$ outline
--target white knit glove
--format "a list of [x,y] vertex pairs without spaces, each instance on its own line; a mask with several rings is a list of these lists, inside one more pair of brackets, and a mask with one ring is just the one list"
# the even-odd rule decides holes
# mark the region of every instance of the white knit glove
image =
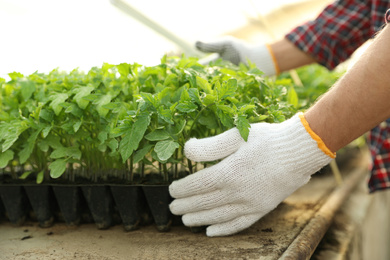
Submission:
[[185,145],[185,156],[194,161],[211,161],[225,158],[221,162],[172,183],[169,188],[171,196],[175,198],[170,207],[171,212],[176,215],[183,215],[182,219],[185,226],[207,226],[207,236],[223,236],[233,234],[249,227],[266,214],[272,210],[288,196],[309,181],[311,175],[329,163],[336,156],[325,145],[322,141],[310,128],[301,112],[285,122],[278,124],[259,123],[251,125],[249,137],[246,143],[241,137],[238,130],[234,128],[214,137],[202,139],[190,139]]
[[195,45],[197,49],[203,52],[210,53],[218,53],[221,58],[229,61],[237,65],[241,63],[247,64],[247,59],[254,63],[260,70],[264,72],[265,76],[272,76],[277,74],[277,64],[274,63],[272,55],[267,45],[266,44],[250,45],[240,40],[230,36],[225,36],[223,39],[212,42],[204,42],[198,41]]

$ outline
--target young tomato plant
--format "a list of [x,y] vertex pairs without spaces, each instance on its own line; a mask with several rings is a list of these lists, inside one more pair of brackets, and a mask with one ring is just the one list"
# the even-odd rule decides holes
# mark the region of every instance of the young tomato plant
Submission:
[[[81,179],[94,182],[98,181],[145,182],[157,172],[157,182],[168,182],[194,172],[205,165],[196,164],[186,159],[183,153],[184,143],[191,137],[202,138],[219,134],[233,127],[237,127],[243,139],[247,141],[251,123],[262,122],[278,123],[290,117],[298,111],[307,107],[319,93],[313,94],[314,90],[294,86],[286,75],[282,75],[276,79],[266,78],[253,64],[236,66],[222,60],[218,60],[206,66],[200,65],[195,57],[164,57],[159,65],[148,67],[136,63],[132,64],[123,63],[118,65],[104,64],[100,67],[95,67],[86,73],[75,70],[67,73],[56,70],[46,74],[36,73],[26,76],[19,73],[10,73],[10,82],[0,78],[0,173],[16,179],[34,178],[37,183],[61,180],[74,181]],[[307,72],[299,72],[310,76],[312,72],[310,66]]]

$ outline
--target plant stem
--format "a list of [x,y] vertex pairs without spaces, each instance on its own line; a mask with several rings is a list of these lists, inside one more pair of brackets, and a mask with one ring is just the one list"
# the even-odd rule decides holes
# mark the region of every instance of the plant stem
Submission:
[[215,104],[214,102],[202,108],[199,112],[195,117],[193,123],[190,128],[188,132],[189,135],[191,135],[192,130],[197,121],[204,110],[211,106]]
[[167,167],[165,162],[163,165],[164,180],[164,182],[168,182],[169,180],[168,172]]
[[193,172],[193,169],[191,160],[187,159],[188,166],[190,174],[194,173]]
[[129,172],[130,178],[127,180],[133,182],[134,178],[134,174],[133,159],[133,153],[130,157],[130,161],[129,164],[130,162],[129,168],[130,166],[130,174]]
[[75,181],[75,177],[74,168],[72,164],[72,167],[70,169],[70,181],[73,182]]
[[12,179],[16,180],[17,178],[18,180],[18,177],[15,171],[15,169],[13,165],[10,166],[10,167]]
[[[174,174],[173,179],[177,179],[178,177],[178,163],[175,163],[174,166]],[[178,148],[175,152],[176,161],[178,158],[178,151],[179,153]]]
[[145,165],[144,162],[141,161],[140,163],[141,167],[141,175],[140,173],[141,178],[144,178],[145,174],[144,173],[145,168],[144,170]]
[[[45,156],[41,156],[40,161],[42,162],[41,169],[39,169],[44,171],[44,180],[49,181],[51,177],[50,176],[50,172],[48,168],[47,161],[46,157],[47,158],[50,157],[46,154],[48,153],[46,151],[43,155]],[[41,153],[37,151],[37,153],[41,154]]]

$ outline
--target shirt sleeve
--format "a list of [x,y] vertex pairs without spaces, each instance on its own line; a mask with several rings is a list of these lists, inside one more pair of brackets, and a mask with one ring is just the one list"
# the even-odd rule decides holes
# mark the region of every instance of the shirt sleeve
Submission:
[[339,0],[327,6],[319,15],[316,19],[303,24],[297,27],[287,34],[286,38],[304,52],[310,55],[320,64],[330,69],[334,69],[337,65],[346,60],[351,56],[353,52],[372,36],[371,23],[371,13],[369,1],[357,1]]

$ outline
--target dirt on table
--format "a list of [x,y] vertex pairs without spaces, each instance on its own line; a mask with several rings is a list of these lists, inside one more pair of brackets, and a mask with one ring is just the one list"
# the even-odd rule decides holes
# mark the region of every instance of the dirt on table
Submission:
[[[1,223],[0,228],[0,259],[258,259],[260,251],[263,256],[279,255],[284,251],[292,238],[291,234],[298,232],[300,228],[299,219],[301,213],[290,214],[293,206],[286,204],[282,204],[277,211],[279,216],[274,216],[276,212],[271,214],[265,219],[259,222],[249,229],[234,236],[218,238],[207,238],[204,232],[193,234],[188,228],[181,226],[173,226],[170,232],[162,233],[158,232],[154,226],[147,226],[132,232],[124,232],[121,226],[115,226],[107,230],[98,230],[94,224],[87,224],[76,227],[67,227],[64,223],[59,223],[50,228],[43,229],[33,222],[25,224],[21,227],[15,227],[8,223]],[[282,215],[289,215],[289,220],[280,225]]]

